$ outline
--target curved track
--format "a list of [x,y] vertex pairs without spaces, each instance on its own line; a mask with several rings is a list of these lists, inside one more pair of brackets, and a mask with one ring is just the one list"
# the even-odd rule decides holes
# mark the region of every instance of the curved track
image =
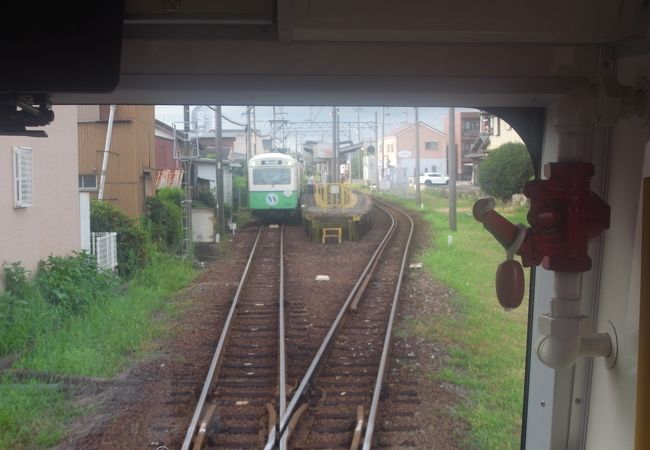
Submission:
[[[348,297],[295,393],[285,413],[281,415],[277,429],[271,432],[265,449],[270,449],[279,444],[280,448],[358,448],[363,441],[364,448],[371,447],[390,347],[392,328],[397,308],[397,302],[413,229],[413,222],[406,213],[385,203],[381,208],[390,216],[392,224],[381,244],[377,249],[363,274]],[[392,438],[403,443],[409,442],[398,434]]]

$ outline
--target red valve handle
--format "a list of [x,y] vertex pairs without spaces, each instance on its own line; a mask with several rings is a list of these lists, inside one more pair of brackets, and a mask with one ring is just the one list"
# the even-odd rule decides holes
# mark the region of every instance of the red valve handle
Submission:
[[503,308],[507,310],[516,308],[521,305],[524,296],[525,284],[524,272],[520,263],[515,260],[507,260],[498,266],[496,274],[496,291],[499,302]]

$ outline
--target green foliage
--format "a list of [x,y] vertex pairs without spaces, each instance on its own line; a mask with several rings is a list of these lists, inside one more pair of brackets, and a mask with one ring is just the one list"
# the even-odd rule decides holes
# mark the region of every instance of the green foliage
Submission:
[[156,195],[160,200],[165,201],[171,202],[171,203],[180,207],[182,200],[183,194],[182,189],[178,188],[162,188],[157,191]]
[[148,251],[145,233],[136,225],[135,221],[108,203],[103,201],[93,200],[90,205],[91,225],[91,231],[96,232],[117,232],[117,248],[118,270],[121,276],[128,278],[132,277],[138,269],[142,268],[146,265],[148,256]]
[[[452,414],[470,425],[469,435],[465,436],[463,448],[494,450],[519,449],[520,445],[524,384],[528,309],[525,302],[518,309],[505,313],[496,299],[494,276],[497,265],[505,259],[505,250],[471,215],[472,200],[458,199],[457,232],[450,231],[448,224],[448,199],[425,192],[422,197],[426,212],[424,218],[430,223],[433,237],[431,248],[424,250],[422,257],[425,266],[440,281],[454,290],[446,302],[447,314],[437,311],[412,318],[401,330],[408,336],[414,335],[441,346],[446,354],[444,365],[440,371],[431,373],[432,378],[453,383],[464,398]],[[514,223],[525,221],[526,210],[498,205],[498,211]],[[447,245],[450,234],[453,244]],[[411,201],[408,207],[416,209]]]
[[105,300],[115,286],[115,277],[107,271],[98,270],[95,259],[92,255],[83,252],[72,256],[63,257],[59,256],[49,256],[47,260],[39,262],[39,267],[35,281],[42,297],[52,305],[61,307],[69,313],[76,314],[86,311],[90,304]]
[[92,305],[83,317],[74,317],[62,327],[35,340],[33,348],[17,362],[17,366],[33,370],[57,373],[105,377],[113,376],[125,367],[131,358],[143,350],[143,343],[169,329],[164,327],[164,323],[155,319],[165,317],[159,313],[172,305],[168,304],[170,294],[185,286],[192,278],[195,273],[190,264],[182,261],[173,256],[157,252],[153,254],[147,267],[138,273],[130,283],[127,292],[113,294],[109,301]]
[[[49,258],[43,265],[48,274],[42,271],[23,289],[27,296],[19,299],[8,293],[0,294],[0,356],[12,352],[19,357],[13,367],[71,375],[112,376],[124,369],[134,356],[141,355],[150,339],[170,330],[164,312],[173,313],[175,303],[169,301],[171,294],[186,285],[196,273],[189,264],[169,255],[153,252],[146,268],[136,273],[127,290],[107,289],[96,283],[83,283],[84,295],[91,299],[104,295],[108,301],[88,301],[83,314],[73,314],[62,304],[55,305],[43,299],[42,290],[75,290],[69,285],[72,278],[82,276],[95,278],[89,271],[92,264],[82,255],[65,259]],[[55,446],[64,434],[67,419],[84,412],[74,403],[75,397],[66,395],[52,384],[17,381],[0,375],[0,448],[23,449],[48,448]],[[15,300],[15,318],[10,323],[3,314],[6,310],[9,298]],[[7,268],[17,273],[23,272],[18,263]]]
[[179,246],[182,234],[181,212],[180,203],[175,203],[167,199],[163,196],[159,195],[155,197],[148,197],[146,200],[148,226],[151,239],[165,248],[171,251],[176,251]]
[[[4,265],[4,276],[6,289],[4,294],[0,294],[0,357],[15,346],[15,342],[23,343],[29,339],[29,319],[24,317],[23,310],[32,306],[25,300],[34,294],[35,290],[29,283],[29,272],[21,266],[20,262],[16,262]],[[12,334],[7,331],[16,328],[21,331]]]
[[523,144],[511,142],[504,144],[489,154],[480,166],[479,173],[479,183],[483,191],[490,196],[507,201],[516,193],[522,192],[524,184],[534,175],[532,164],[529,153]]
[[63,435],[65,421],[77,407],[72,407],[64,403],[64,393],[50,385],[34,382],[23,384],[11,383],[11,380],[7,380],[7,384],[0,384],[0,449],[26,449],[49,448],[56,444]]
[[4,269],[5,288],[7,293],[17,297],[22,297],[26,292],[28,285],[28,281],[29,272],[24,268],[22,266],[20,262],[14,262],[10,264],[5,264]]
[[[457,314],[444,320],[437,320],[430,336],[432,340],[445,342],[450,356],[446,370],[439,375],[441,379],[454,383],[467,393],[471,401],[460,405],[455,412],[472,426],[467,440],[470,448],[502,450],[519,448],[525,367],[527,319],[527,309],[525,305],[506,314],[495,297],[494,276],[497,265],[505,259],[505,250],[468,214],[458,214],[458,232],[448,232],[448,215],[437,211],[444,209],[444,199],[425,217],[433,224],[435,236],[434,247],[425,254],[424,263],[441,282],[455,290],[455,297],[452,302]],[[452,246],[447,245],[448,234],[452,235]],[[512,215],[499,211],[511,220]],[[459,209],[465,205],[461,203]]]
[[45,261],[41,261],[36,277],[31,282],[27,277],[27,272],[18,262],[5,267],[5,273],[9,274],[11,289],[0,296],[0,356],[10,353],[22,351],[40,336],[53,332],[62,326],[71,318],[77,315],[83,315],[92,305],[101,304],[114,293],[118,280],[116,276],[104,271],[98,271],[93,257],[85,253],[64,257],[51,256]]
[[350,154],[349,158],[350,162],[351,172],[351,177],[354,179],[363,179],[363,155],[361,154],[361,150],[357,151],[357,152]]
[[246,178],[243,174],[241,175],[233,175],[233,207],[236,211],[248,205],[248,187],[246,183]]
[[196,195],[193,204],[194,207],[199,207],[210,208],[214,209],[216,205],[216,201],[214,196],[212,192],[206,191],[200,191],[196,193]]

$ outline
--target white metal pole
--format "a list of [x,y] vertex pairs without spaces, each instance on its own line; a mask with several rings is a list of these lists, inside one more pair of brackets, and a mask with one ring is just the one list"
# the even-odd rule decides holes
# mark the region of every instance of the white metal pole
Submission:
[[98,196],[98,200],[103,200],[105,183],[107,171],[108,161],[110,152],[110,148],[112,136],[112,130],[116,105],[110,105],[109,120],[108,118],[107,132],[105,144],[102,161],[102,166],[100,176],[100,180]]

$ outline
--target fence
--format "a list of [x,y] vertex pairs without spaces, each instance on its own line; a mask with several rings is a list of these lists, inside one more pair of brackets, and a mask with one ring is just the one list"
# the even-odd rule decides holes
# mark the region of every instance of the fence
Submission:
[[314,196],[315,201],[318,207],[323,208],[343,208],[353,206],[353,200],[350,183],[320,183],[315,185]]
[[393,168],[388,178],[390,186],[388,190],[394,195],[404,199],[415,199],[415,182],[418,182],[414,178],[409,176],[410,169],[401,167]]
[[96,257],[97,265],[100,268],[108,270],[114,270],[117,266],[117,246],[116,242],[117,232],[91,232],[91,254]]

